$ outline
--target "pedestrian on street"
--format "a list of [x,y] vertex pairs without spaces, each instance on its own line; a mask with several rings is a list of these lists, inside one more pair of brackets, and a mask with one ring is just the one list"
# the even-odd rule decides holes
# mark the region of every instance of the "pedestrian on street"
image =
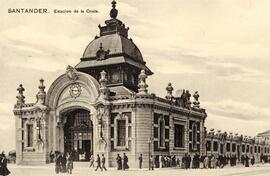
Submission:
[[73,166],[73,159],[72,152],[70,155],[68,152],[67,157],[67,172],[68,174],[72,174]]
[[150,169],[153,170],[154,170],[154,167],[155,163],[152,155],[151,154],[150,161]]
[[0,156],[0,175],[5,176],[10,174],[10,172],[7,167],[7,161],[4,151],[3,151]]
[[117,170],[122,170],[122,159],[120,155],[118,153],[116,158],[117,166]]
[[55,164],[55,171],[57,175],[60,171],[61,169],[61,164],[62,158],[61,153],[57,153],[56,155]]
[[124,152],[123,154],[123,170],[129,169],[128,162],[128,158]]
[[99,154],[97,154],[97,159],[96,160],[97,166],[95,170],[95,171],[99,170],[97,169],[100,168],[102,172],[102,170],[103,170],[101,166],[101,160]]
[[102,167],[101,168],[105,170],[106,172],[107,170],[105,166],[106,159],[103,153],[102,156],[102,160],[101,158]]
[[139,161],[139,168],[142,169],[142,166],[143,158],[141,153],[138,159]]
[[90,158],[90,167],[89,165],[90,169],[92,166],[94,168],[95,167],[94,164],[95,160],[94,159],[94,155],[91,155]]
[[255,163],[255,159],[254,154],[251,159],[251,165],[253,166]]
[[67,167],[66,169],[67,164],[67,160],[66,155],[62,153],[61,162],[61,171],[59,172],[66,173],[67,171]]

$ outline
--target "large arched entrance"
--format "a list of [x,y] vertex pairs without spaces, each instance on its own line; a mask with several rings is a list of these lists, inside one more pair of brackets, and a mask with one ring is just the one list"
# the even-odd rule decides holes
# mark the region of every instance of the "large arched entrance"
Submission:
[[93,155],[93,124],[90,118],[90,113],[88,110],[82,109],[72,109],[74,110],[67,111],[61,114],[64,118],[65,119],[64,128],[64,152],[67,153],[65,152],[73,153],[74,160],[77,161],[89,161],[89,158],[92,153]]

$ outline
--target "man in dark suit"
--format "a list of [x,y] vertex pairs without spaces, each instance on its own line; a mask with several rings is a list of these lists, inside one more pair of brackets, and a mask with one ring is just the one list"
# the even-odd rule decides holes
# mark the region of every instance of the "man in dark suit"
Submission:
[[102,172],[102,170],[103,170],[101,166],[101,160],[99,154],[97,154],[97,159],[96,160],[97,166],[95,170],[95,171],[99,170],[97,169],[100,168]]
[[138,159],[139,161],[139,168],[142,169],[142,166],[143,158],[141,153]]
[[104,154],[102,154],[102,158],[101,161],[102,165],[101,168],[105,170],[106,172],[107,170],[105,166],[106,158],[105,159]]

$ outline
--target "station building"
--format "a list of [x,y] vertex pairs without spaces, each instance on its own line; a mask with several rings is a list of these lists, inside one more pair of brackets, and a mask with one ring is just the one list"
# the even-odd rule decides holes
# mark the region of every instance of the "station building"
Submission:
[[[16,142],[17,164],[24,164],[31,165],[49,163],[49,155],[51,151],[66,152],[73,152],[75,160],[89,160],[89,155],[104,154],[108,165],[115,166],[115,159],[117,154],[126,153],[129,159],[129,164],[132,168],[137,166],[137,159],[141,153],[146,159],[149,153],[157,157],[161,155],[174,155],[181,156],[185,153],[205,153],[205,129],[204,125],[207,115],[204,109],[200,107],[198,91],[192,94],[187,90],[183,90],[174,96],[174,89],[170,83],[163,88],[167,93],[166,97],[160,97],[148,92],[147,77],[154,73],[147,67],[142,54],[136,45],[128,35],[129,28],[117,18],[118,14],[115,1],[113,1],[110,13],[110,19],[106,20],[104,26],[98,25],[100,32],[89,44],[84,51],[79,63],[74,67],[68,66],[65,73],[56,78],[47,91],[45,89],[44,80],[41,78],[37,91],[35,103],[26,103],[23,93],[25,89],[21,83],[18,89],[17,102],[14,107],[14,112],[16,120]],[[144,167],[148,167],[148,162],[143,162]]]

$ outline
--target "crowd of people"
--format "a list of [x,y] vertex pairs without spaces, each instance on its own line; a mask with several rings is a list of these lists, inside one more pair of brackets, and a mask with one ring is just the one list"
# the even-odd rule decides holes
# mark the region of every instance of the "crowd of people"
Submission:
[[65,153],[56,152],[55,155],[56,155],[55,158],[55,170],[56,174],[63,173],[65,173],[72,174],[73,166],[73,158],[72,153],[67,153],[63,154]]
[[[143,154],[140,154],[138,158],[138,165],[141,170],[144,162],[149,162],[149,169],[154,170],[154,168],[179,167],[183,169],[194,169],[203,168],[208,169],[222,168],[228,165],[232,167],[237,165],[237,163],[242,163],[244,167],[249,167],[250,165],[254,165],[256,161],[254,156],[243,155],[241,156],[231,155],[227,156],[223,155],[216,155],[212,154],[208,155],[202,155],[196,154],[192,156],[187,154],[181,157],[162,155],[153,157],[152,155],[144,161]],[[50,158],[51,162],[55,162],[55,171],[58,175],[58,173],[67,173],[72,174],[73,166],[73,162],[74,158],[72,153],[62,153],[58,152],[52,153],[51,151]],[[99,170],[103,171],[107,171],[106,164],[106,159],[104,154],[98,155],[97,153],[96,157],[93,155],[90,156],[90,163],[89,167],[94,169],[95,171]],[[123,155],[117,154],[115,161],[117,170],[125,170],[129,169],[128,160],[128,156],[124,152]],[[269,156],[265,155],[261,155],[260,160],[256,162],[266,163],[270,162]],[[5,161],[3,153],[0,158],[1,164],[6,162]],[[9,172],[5,165],[7,176]]]
[[[169,167],[180,167],[184,169],[188,169],[193,168],[193,169],[202,168],[223,168],[223,167],[228,165],[232,167],[237,165],[237,163],[241,163],[243,166],[248,167],[255,164],[255,159],[254,155],[250,156],[246,155],[240,155],[242,156],[238,157],[235,155],[227,155],[229,156],[221,155],[213,155],[215,154],[207,155],[202,155],[196,154],[192,157],[188,154],[186,154],[182,157],[176,158],[176,156],[158,156],[155,160],[155,166],[160,168]],[[270,162],[269,157],[270,156],[265,155],[261,155],[260,158],[260,162],[262,163],[266,163]]]

